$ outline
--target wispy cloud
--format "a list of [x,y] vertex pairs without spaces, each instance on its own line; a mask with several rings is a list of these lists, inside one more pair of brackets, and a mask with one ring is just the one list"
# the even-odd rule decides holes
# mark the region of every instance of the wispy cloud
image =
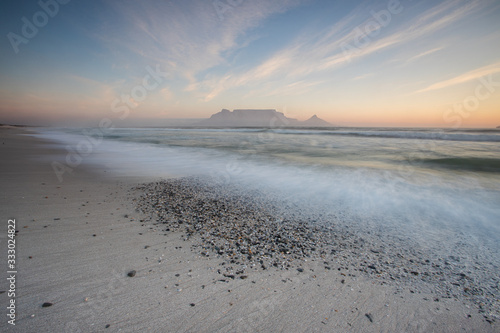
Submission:
[[370,77],[374,75],[374,73],[369,73],[361,75],[355,77],[351,79],[353,81],[362,80],[368,77]]
[[[205,100],[211,100],[228,89],[245,85],[257,85],[280,78],[284,85],[305,81],[310,75],[324,75],[340,67],[349,65],[361,59],[390,48],[409,43],[419,38],[431,35],[444,28],[456,23],[479,8],[483,3],[477,0],[466,2],[448,0],[429,9],[407,23],[390,23],[388,27],[382,27],[381,37],[370,37],[368,42],[363,45],[356,45],[355,40],[359,35],[359,30],[363,31],[370,20],[374,22],[369,11],[364,7],[358,7],[342,19],[317,34],[305,34],[299,37],[285,48],[279,51],[253,68],[239,73],[232,72],[216,77],[212,76],[208,79],[203,79],[190,87],[192,89],[202,88],[206,91]],[[442,48],[436,48],[413,57],[412,61],[440,50]],[[346,53],[346,45],[351,47]]]
[[146,59],[160,64],[175,76],[194,81],[197,74],[206,70],[225,63],[227,55],[246,45],[245,34],[248,30],[257,26],[265,19],[274,14],[285,11],[300,4],[300,0],[280,0],[269,2],[263,0],[251,1],[245,1],[231,7],[232,9],[224,13],[224,20],[220,19],[212,1],[191,1],[177,2],[129,2],[125,5],[120,1],[110,2],[116,13],[121,17],[123,24],[115,34],[106,35],[101,37],[107,44],[125,48],[137,55]]
[[484,66],[480,68],[467,72],[453,78],[435,83],[423,89],[417,91],[414,93],[420,93],[435,90],[441,89],[463,83],[483,77],[488,75],[493,74],[500,72],[500,61],[490,65]]
[[248,93],[243,97],[248,98],[257,96],[261,97],[278,96],[298,96],[306,93],[310,91],[314,87],[319,85],[325,81],[317,81],[305,80],[303,81],[299,81],[286,84],[280,84],[278,85],[274,82],[270,82],[262,87],[253,90]]
[[413,62],[416,61],[416,60],[434,53],[444,49],[444,46],[440,47],[439,47],[428,50],[414,56],[406,60],[407,63]]

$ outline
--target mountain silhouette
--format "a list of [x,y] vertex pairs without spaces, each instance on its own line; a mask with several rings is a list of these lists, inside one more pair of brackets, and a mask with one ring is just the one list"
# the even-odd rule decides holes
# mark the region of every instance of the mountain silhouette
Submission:
[[319,127],[332,126],[331,124],[321,119],[315,115],[305,121],[299,121],[293,118],[287,118],[284,114],[273,109],[236,109],[232,111],[223,108],[220,112],[214,114],[209,118],[200,122],[200,126],[215,127],[264,127],[268,128],[285,127]]

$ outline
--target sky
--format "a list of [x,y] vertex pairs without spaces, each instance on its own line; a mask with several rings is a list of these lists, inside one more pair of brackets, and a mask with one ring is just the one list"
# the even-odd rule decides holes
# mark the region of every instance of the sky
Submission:
[[170,119],[187,118],[206,118],[222,109],[275,109],[289,117],[304,120],[315,114],[337,126],[386,126],[463,128],[500,126],[500,0],[443,1],[391,0],[383,1],[265,0],[187,0],[179,1],[51,0],[31,1],[1,1],[0,8],[0,123],[52,126],[96,126],[110,120],[116,127],[169,125]]

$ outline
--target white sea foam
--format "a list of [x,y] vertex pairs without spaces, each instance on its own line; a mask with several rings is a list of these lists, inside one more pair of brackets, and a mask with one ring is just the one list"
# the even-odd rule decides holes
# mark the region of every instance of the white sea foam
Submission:
[[[444,238],[451,238],[458,233],[465,233],[494,245],[500,238],[500,178],[498,172],[472,172],[466,169],[441,168],[421,162],[446,154],[458,159],[491,157],[495,152],[492,144],[448,142],[444,147],[440,142],[432,146],[413,140],[403,142],[385,138],[367,139],[356,137],[344,137],[333,140],[322,135],[310,134],[305,140],[303,131],[296,135],[274,133],[263,137],[259,131],[220,131],[141,129],[119,129],[109,133],[106,139],[94,146],[92,153],[84,157],[84,163],[97,164],[123,174],[154,177],[201,175],[216,177],[228,182],[239,183],[245,186],[267,187],[278,192],[296,207],[320,209],[339,218],[332,223],[342,223],[367,228],[383,227],[402,234],[409,234],[430,246],[438,245]],[[80,131],[42,130],[38,136],[59,142],[65,147],[75,147],[85,138]],[[408,151],[418,152],[406,161],[401,155]]]

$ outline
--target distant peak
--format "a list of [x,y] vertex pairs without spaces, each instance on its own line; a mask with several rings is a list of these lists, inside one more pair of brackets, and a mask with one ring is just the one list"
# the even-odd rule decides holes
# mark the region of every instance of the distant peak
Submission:
[[316,127],[331,126],[331,124],[320,118],[315,114],[307,120],[302,122],[302,125],[314,127]]

